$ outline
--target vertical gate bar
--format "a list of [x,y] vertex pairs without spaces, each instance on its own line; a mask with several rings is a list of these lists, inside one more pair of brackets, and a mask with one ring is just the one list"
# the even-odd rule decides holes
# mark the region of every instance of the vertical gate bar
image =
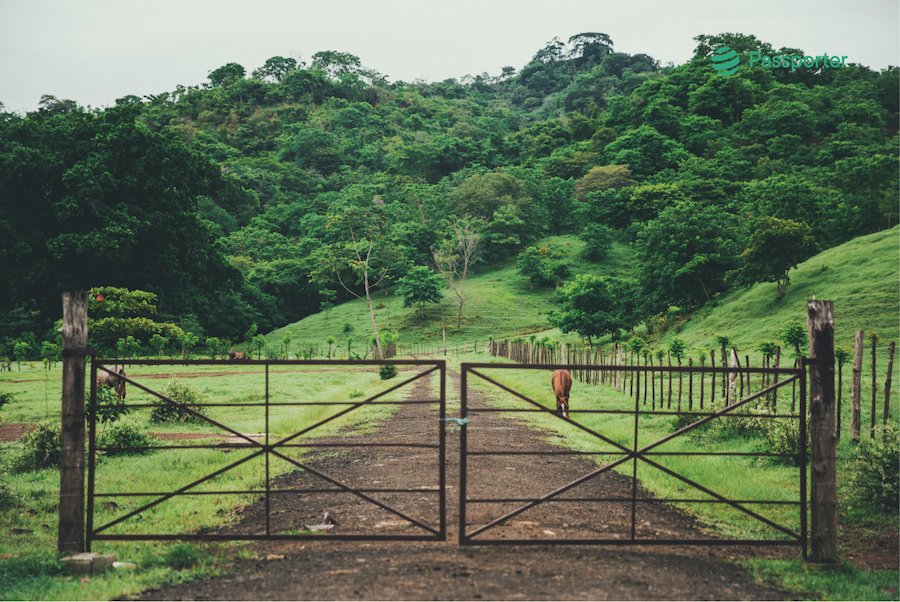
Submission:
[[638,439],[639,405],[638,399],[635,399],[635,406],[634,446],[633,469],[632,497],[631,528],[631,539],[636,540],[636,510],[637,488],[637,461]]
[[267,450],[265,457],[266,471],[265,475],[266,479],[266,536],[271,536],[270,527],[270,470],[270,453],[268,452],[269,440],[269,401],[269,365],[268,361],[265,365],[265,438]]
[[440,540],[445,542],[447,529],[446,520],[446,435],[445,429],[446,407],[446,362],[441,362],[440,367],[440,404],[439,411],[440,415],[439,428],[439,488]]
[[800,376],[800,425],[799,427],[800,439],[799,445],[800,449],[800,464],[801,528],[801,541],[802,557],[804,561],[808,560],[808,534],[807,517],[808,511],[807,488],[806,423],[806,393],[807,367],[803,366]]
[[[465,540],[466,510],[465,506],[467,485],[467,465],[466,461],[467,439],[467,424],[463,424],[460,428],[460,469],[459,504],[459,530],[458,537],[459,545],[463,545]],[[461,365],[460,402],[460,418],[462,419],[468,415],[467,399],[467,373],[468,367],[465,363]]]
[[91,553],[91,537],[93,533],[94,493],[95,471],[96,437],[96,406],[97,384],[97,364],[92,357],[91,366],[90,391],[89,407],[90,425],[88,456],[88,480],[87,503],[87,517],[86,515],[87,526],[85,536],[85,552]]

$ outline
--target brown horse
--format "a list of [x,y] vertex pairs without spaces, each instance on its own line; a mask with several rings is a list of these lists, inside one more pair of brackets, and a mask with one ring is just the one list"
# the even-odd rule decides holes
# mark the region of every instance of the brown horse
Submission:
[[251,359],[246,353],[242,352],[236,352],[232,350],[228,354],[230,360],[246,361]]
[[103,385],[107,385],[114,389],[119,400],[124,400],[126,393],[126,382],[123,376],[126,376],[124,367],[112,367],[109,372],[102,370],[98,370],[97,377],[97,384],[98,388]]
[[560,369],[552,373],[551,382],[556,398],[557,406],[557,410],[562,417],[568,418],[569,402],[570,392],[572,385],[572,378],[568,370]]

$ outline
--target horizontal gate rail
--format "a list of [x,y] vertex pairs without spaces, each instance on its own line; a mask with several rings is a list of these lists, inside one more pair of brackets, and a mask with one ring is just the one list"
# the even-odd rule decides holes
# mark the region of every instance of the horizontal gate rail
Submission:
[[[709,452],[667,452],[654,449],[721,417],[743,417],[769,419],[794,419],[799,421],[800,441],[806,440],[806,368],[765,369],[761,368],[630,366],[582,364],[524,364],[462,363],[461,368],[461,401],[460,416],[468,416],[471,421],[478,414],[545,413],[573,426],[614,448],[608,451],[500,451],[468,450],[468,423],[462,426],[460,460],[461,467],[459,545],[544,545],[553,544],[668,545],[677,544],[700,545],[733,545],[740,544],[790,546],[801,547],[804,557],[807,549],[806,448],[801,444],[797,453]],[[638,393],[633,410],[570,410],[568,414],[605,414],[634,415],[634,441],[630,448],[570,418],[559,416],[557,412],[484,374],[484,370],[537,370],[548,372],[558,369],[593,371],[601,370],[623,372],[738,374],[756,373],[786,378],[715,411],[703,412],[641,411]],[[770,457],[796,458],[800,466],[800,500],[770,500],[730,499],[652,460],[651,456]],[[540,497],[467,498],[467,456],[521,456],[614,456],[618,458]],[[480,535],[539,505],[550,501],[554,503],[597,502],[632,504],[631,537],[626,539],[598,538],[563,539],[475,538]],[[784,535],[788,539],[724,539],[706,538],[684,539],[637,537],[635,511],[637,504],[682,503],[725,504]],[[627,462],[632,462],[632,495],[608,497],[561,497],[564,493]],[[654,468],[710,497],[697,499],[689,497],[671,498],[639,497],[637,489],[637,468],[639,459],[641,465]],[[762,415],[737,412],[741,407],[794,382],[800,385],[799,413]],[[529,404],[523,408],[473,408],[468,403],[468,379],[469,373]],[[638,447],[638,418],[647,415],[677,415],[698,416],[702,418],[648,445]],[[487,523],[467,531],[466,504],[516,503],[522,505]],[[750,505],[797,506],[800,511],[800,533],[750,510]]]
[[[445,389],[446,369],[445,360],[116,360],[99,358],[92,361],[91,378],[86,549],[90,551],[90,541],[109,540],[277,540],[322,539],[321,535],[272,533],[270,526],[270,499],[283,494],[326,493],[350,494],[406,521],[425,532],[417,535],[377,534],[329,534],[327,540],[442,541],[446,538],[446,520],[445,431],[438,427],[438,443],[307,443],[296,441],[300,437],[364,406],[438,404],[439,419],[445,418]],[[136,381],[134,375],[120,376],[126,383],[162,400],[168,405],[178,407],[224,432],[207,436],[212,438],[230,435],[243,440],[239,443],[158,445],[127,447],[101,447],[96,442],[97,371],[112,372],[106,366],[114,363],[120,365],[165,366],[206,365],[255,368],[234,375],[261,376],[260,368],[265,368],[265,403],[213,403],[191,404],[195,407],[264,407],[266,423],[264,441],[223,424]],[[96,492],[96,453],[103,451],[189,450],[196,449],[219,450],[225,452],[235,449],[249,451],[248,455],[172,491],[154,492]],[[266,509],[266,530],[264,534],[221,534],[204,532],[175,534],[109,534],[108,529],[178,496],[205,496],[210,495],[258,495],[264,497]],[[278,448],[305,449],[338,448],[403,448],[438,451],[438,485],[434,487],[405,489],[391,488],[353,487],[306,463],[282,454]],[[339,366],[332,372],[338,372],[345,366],[355,369],[386,365],[430,367],[409,378],[361,401],[337,402],[270,402],[269,397],[269,367],[274,366]],[[348,406],[334,414],[275,442],[269,442],[269,409],[286,406]],[[197,491],[196,487],[245,463],[265,456],[265,489]],[[439,507],[438,526],[433,526],[371,496],[388,493],[437,494]],[[281,489],[273,490],[270,486],[269,460],[272,456],[329,483],[331,487]],[[154,499],[98,527],[94,525],[95,498],[148,497]],[[440,374],[440,398],[427,400],[377,401],[387,395],[435,372]],[[134,403],[122,405],[128,408],[161,407],[157,404]]]

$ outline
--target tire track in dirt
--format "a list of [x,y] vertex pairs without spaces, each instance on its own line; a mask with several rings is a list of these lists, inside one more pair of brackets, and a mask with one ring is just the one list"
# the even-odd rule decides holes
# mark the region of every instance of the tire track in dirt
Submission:
[[[721,559],[728,551],[703,547],[527,546],[458,546],[459,433],[447,434],[447,494],[448,536],[446,542],[363,542],[317,541],[274,541],[252,544],[260,559],[240,565],[237,574],[143,592],[141,599],[177,600],[182,599],[272,600],[281,599],[511,600],[642,599],[786,599],[794,596],[755,583],[745,572]],[[428,449],[385,447],[322,449],[303,460],[316,469],[357,487],[392,490],[425,487],[415,493],[384,492],[371,495],[413,517],[437,525],[438,497],[432,488],[437,484],[437,454]],[[596,468],[595,464],[572,453],[537,459],[533,456],[470,456],[468,498],[497,496],[500,491],[514,491],[517,498],[545,493]],[[345,494],[288,493],[272,497],[271,531],[286,532],[320,521],[326,510],[339,521],[334,533],[422,533],[395,515]],[[511,521],[492,536],[519,537],[546,537],[545,530],[567,537],[609,537],[630,528],[630,504],[611,503],[601,509],[576,503],[543,504]],[[543,440],[543,435],[497,413],[486,413],[469,423],[469,443],[482,451],[510,450],[561,451],[561,447]],[[328,443],[417,443],[436,441],[438,425],[436,409],[429,405],[404,405],[373,434],[329,438]],[[639,529],[666,537],[696,537],[699,530],[690,518],[669,507],[654,503],[638,511]],[[616,474],[604,474],[572,492],[580,497],[630,495],[631,480]],[[260,502],[244,508],[237,523],[219,532],[259,532],[265,529],[265,504]],[[309,472],[297,471],[275,478],[272,488],[315,490],[325,484]],[[510,509],[502,504],[470,504],[466,512],[471,524],[487,521]],[[416,383],[408,399],[430,399],[429,384],[424,378]],[[485,399],[476,390],[468,394],[471,407],[484,407]],[[459,389],[459,373],[448,374],[448,398],[451,379]]]

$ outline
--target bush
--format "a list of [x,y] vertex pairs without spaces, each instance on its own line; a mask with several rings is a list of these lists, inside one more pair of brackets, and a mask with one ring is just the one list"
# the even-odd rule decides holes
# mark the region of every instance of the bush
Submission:
[[[160,423],[170,423],[174,422],[193,423],[203,422],[203,419],[188,411],[185,407],[173,405],[159,398],[154,398],[153,402],[156,406],[151,411],[150,418],[151,422]],[[174,380],[162,390],[163,395],[186,406],[186,407],[199,413],[203,413],[199,404],[207,403],[208,398],[189,385]]]
[[58,421],[44,420],[38,423],[36,429],[25,434],[22,440],[23,448],[22,454],[13,459],[11,468],[16,472],[23,472],[42,469],[48,467],[58,467],[60,462],[60,440],[61,426]]
[[[146,428],[135,421],[123,420],[107,427],[101,432],[97,440],[97,447],[120,448],[144,447],[156,444],[156,439],[150,435]],[[139,455],[148,453],[153,450],[107,450],[106,455]]]
[[176,570],[192,568],[209,562],[210,558],[208,554],[204,553],[197,545],[184,543],[175,545],[166,549],[163,554],[155,554],[151,548],[144,548],[143,556],[139,561],[141,566],[148,568],[163,566]]
[[382,380],[388,380],[397,376],[398,372],[396,366],[392,365],[384,365],[379,368],[379,373]]
[[[96,400],[97,412],[97,418],[101,423],[114,422],[128,413],[129,409],[125,404],[124,399],[119,399],[115,391],[111,386],[105,384],[98,387]],[[91,409],[89,402],[86,408],[85,416],[87,423],[91,422]]]
[[850,468],[849,489],[852,497],[861,503],[880,506],[887,511],[895,511],[900,503],[900,483],[897,482],[900,462],[900,444],[898,444],[898,432],[896,427],[890,425],[885,430],[884,437],[873,440],[863,438],[853,451]]
[[[789,454],[794,454],[794,457],[772,457],[767,459],[775,463],[789,464],[795,466],[799,465],[796,455],[800,449],[800,425],[798,419],[753,419],[757,424],[757,429],[765,439],[768,453]],[[805,443],[807,459],[809,463],[810,445],[809,415],[806,419],[806,439]],[[770,410],[764,409],[759,412],[768,415]]]

